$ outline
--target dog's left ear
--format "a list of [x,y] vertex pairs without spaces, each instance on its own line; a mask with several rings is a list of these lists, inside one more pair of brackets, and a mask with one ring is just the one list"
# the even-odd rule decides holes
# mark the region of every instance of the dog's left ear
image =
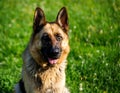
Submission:
[[34,14],[34,18],[33,22],[34,20],[33,24],[33,28],[35,32],[38,32],[46,23],[45,16],[43,10],[41,8],[37,7]]
[[68,25],[68,16],[67,11],[65,7],[61,8],[61,9],[58,14],[57,17],[56,21],[59,26],[66,32],[64,33],[68,33],[69,26]]

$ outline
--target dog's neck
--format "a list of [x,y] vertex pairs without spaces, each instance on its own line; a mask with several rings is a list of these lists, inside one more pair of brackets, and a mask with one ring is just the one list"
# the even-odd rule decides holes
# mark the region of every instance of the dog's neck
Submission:
[[38,74],[45,71],[49,69],[55,69],[53,68],[58,67],[60,71],[64,71],[66,66],[66,60],[63,62],[59,64],[55,64],[54,66],[47,65],[49,66],[43,67],[36,62],[35,61],[31,55],[28,49],[28,47],[27,47],[23,54],[22,59],[23,57],[23,63],[24,61],[23,66],[25,66],[26,70],[29,74],[31,76],[34,78],[38,77],[37,76],[37,74]]

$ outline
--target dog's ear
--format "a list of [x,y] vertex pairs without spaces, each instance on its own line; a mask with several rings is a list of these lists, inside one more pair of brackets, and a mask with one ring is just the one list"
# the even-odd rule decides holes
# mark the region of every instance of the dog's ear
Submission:
[[67,11],[65,7],[63,7],[63,9],[62,7],[58,13],[56,21],[59,26],[67,33],[68,33],[69,26],[68,25],[68,16]]
[[43,10],[41,8],[37,7],[34,14],[34,17],[33,22],[34,20],[33,24],[33,28],[35,32],[38,32],[46,23],[45,16]]

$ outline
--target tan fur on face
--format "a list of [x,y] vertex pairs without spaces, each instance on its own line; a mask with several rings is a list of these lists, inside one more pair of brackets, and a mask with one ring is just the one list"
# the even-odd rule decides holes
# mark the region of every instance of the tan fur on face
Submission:
[[42,36],[44,33],[48,33],[52,40],[53,44],[57,41],[56,40],[54,36],[54,35],[58,33],[62,36],[63,40],[62,40],[60,48],[61,46],[62,50],[62,53],[60,58],[59,58],[57,63],[59,64],[59,63],[63,62],[66,58],[68,54],[70,49],[69,46],[68,37],[66,33],[64,33],[64,32],[57,24],[53,23],[52,24],[48,23],[47,23],[41,31],[35,36],[33,40],[30,40],[34,42],[32,43],[31,41],[30,50],[31,54],[33,57],[38,63],[39,64],[43,67],[46,67],[48,63],[43,61],[41,57],[40,52],[37,51],[40,51],[41,47],[42,47],[41,40],[40,40]]

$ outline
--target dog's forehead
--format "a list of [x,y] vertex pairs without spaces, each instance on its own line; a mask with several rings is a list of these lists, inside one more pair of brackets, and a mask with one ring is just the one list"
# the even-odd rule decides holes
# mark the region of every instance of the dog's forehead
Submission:
[[55,23],[47,23],[44,28],[44,32],[46,32],[50,34],[54,34],[58,33],[62,35],[64,35],[65,34],[63,30]]

